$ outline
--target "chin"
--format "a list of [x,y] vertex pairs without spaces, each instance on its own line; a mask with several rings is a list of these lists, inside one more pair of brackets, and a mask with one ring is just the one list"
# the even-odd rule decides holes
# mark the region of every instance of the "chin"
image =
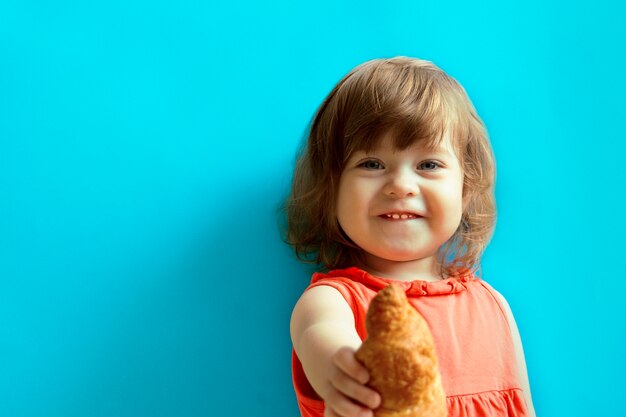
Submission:
[[398,250],[396,251],[376,254],[375,252],[373,255],[379,258],[384,259],[388,261],[399,262],[408,262],[417,260],[432,256],[431,254],[417,253],[419,252]]

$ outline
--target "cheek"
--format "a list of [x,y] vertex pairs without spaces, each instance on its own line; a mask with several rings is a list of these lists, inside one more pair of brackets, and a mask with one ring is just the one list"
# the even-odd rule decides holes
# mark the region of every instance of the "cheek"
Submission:
[[455,202],[453,207],[454,209],[453,214],[454,218],[454,222],[457,227],[460,222],[465,208],[465,200],[462,195],[462,186],[457,188],[457,192],[455,193],[456,197],[451,200]]
[[432,190],[437,197],[431,199],[431,209],[436,213],[440,213],[445,214],[446,220],[453,221],[460,220],[463,210],[462,186],[455,183],[449,183],[445,184],[440,184],[437,188]]
[[336,216],[339,224],[346,235],[351,239],[355,239],[362,229],[364,216],[367,216],[369,204],[367,196],[364,196],[361,188],[353,182],[347,182],[340,185],[337,197],[336,206]]
[[337,195],[337,206],[338,210],[352,210],[361,205],[367,199],[364,191],[364,187],[356,181],[352,180],[341,181],[339,185]]
[[337,214],[338,213],[345,209],[345,205],[349,200],[346,195],[346,191],[345,186],[341,183],[340,182],[336,195],[335,204]]
[[344,183],[340,183],[337,193],[336,202],[336,208],[335,212],[336,216],[340,222],[345,221],[348,215],[352,209],[352,205],[354,204],[354,199],[350,191],[350,187]]
[[342,232],[346,236],[351,240],[354,238],[354,214],[353,216],[354,211],[352,207],[352,200],[349,194],[345,192],[338,194],[336,202],[336,220]]

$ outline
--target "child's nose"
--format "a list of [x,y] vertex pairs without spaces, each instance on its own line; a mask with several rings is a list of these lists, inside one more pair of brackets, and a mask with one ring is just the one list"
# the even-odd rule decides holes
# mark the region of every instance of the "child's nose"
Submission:
[[385,187],[384,193],[391,197],[402,198],[414,196],[420,193],[419,180],[418,176],[413,172],[408,172],[408,170],[403,170],[392,175]]

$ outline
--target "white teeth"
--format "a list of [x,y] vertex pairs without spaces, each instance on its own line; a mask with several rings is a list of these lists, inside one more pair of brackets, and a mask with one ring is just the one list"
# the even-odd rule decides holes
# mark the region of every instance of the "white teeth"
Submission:
[[404,214],[406,213],[400,214],[395,213],[393,214],[386,214],[385,216],[388,218],[396,220],[402,219],[404,220],[409,219],[413,219],[417,217],[416,215],[412,214]]

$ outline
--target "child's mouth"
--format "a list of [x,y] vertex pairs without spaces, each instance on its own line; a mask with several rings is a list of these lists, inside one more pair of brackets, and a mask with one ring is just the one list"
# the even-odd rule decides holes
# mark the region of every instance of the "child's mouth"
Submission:
[[381,217],[385,219],[394,220],[407,220],[420,218],[421,216],[411,213],[392,213],[388,214],[384,214],[379,217]]

